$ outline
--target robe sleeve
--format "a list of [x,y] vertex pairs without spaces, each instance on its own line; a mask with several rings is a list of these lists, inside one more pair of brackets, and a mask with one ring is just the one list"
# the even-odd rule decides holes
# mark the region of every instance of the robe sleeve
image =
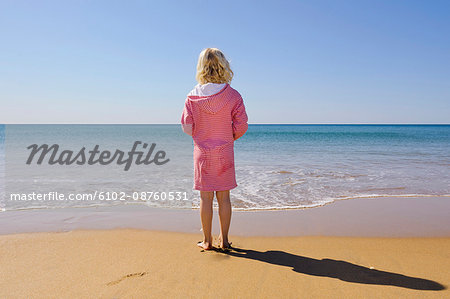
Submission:
[[242,97],[240,98],[237,104],[232,111],[232,119],[233,135],[235,141],[244,135],[248,128],[248,119]]
[[194,127],[194,121],[192,111],[191,109],[189,100],[186,100],[185,103],[181,119],[182,130],[187,134],[191,136],[193,135]]

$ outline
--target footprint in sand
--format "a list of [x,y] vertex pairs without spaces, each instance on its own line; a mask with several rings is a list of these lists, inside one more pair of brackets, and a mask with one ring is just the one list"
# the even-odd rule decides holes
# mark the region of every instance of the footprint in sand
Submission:
[[117,280],[107,283],[108,286],[115,285],[126,279],[134,277],[141,277],[148,274],[148,272],[140,272],[136,273],[128,274],[124,276]]

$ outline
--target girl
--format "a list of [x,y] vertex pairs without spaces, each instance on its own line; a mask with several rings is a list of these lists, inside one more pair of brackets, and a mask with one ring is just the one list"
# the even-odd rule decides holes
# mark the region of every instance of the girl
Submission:
[[234,141],[244,135],[248,128],[246,111],[241,95],[229,85],[233,77],[233,73],[224,55],[218,48],[207,48],[200,53],[198,61],[196,78],[199,84],[188,94],[182,115],[181,122],[183,131],[192,136],[194,144],[194,189],[200,191],[201,200],[200,210],[203,233],[203,241],[196,244],[206,251],[212,249],[212,238],[211,231],[213,212],[213,201],[215,193],[219,205],[220,231],[220,248],[229,249],[231,244],[228,240],[228,234],[232,210],[230,200],[230,189],[237,187],[235,176],[234,155]]

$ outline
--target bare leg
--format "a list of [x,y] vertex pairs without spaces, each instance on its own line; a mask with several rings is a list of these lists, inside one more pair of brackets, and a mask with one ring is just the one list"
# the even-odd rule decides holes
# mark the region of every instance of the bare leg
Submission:
[[220,233],[220,243],[221,241],[220,248],[226,248],[230,246],[228,239],[228,234],[231,221],[232,209],[230,199],[230,191],[228,190],[226,191],[216,191],[216,195],[219,206],[219,216],[221,228]]
[[199,243],[199,246],[206,250],[211,249],[212,247],[212,232],[211,234],[212,229],[213,207],[214,191],[200,191],[201,198],[200,209],[201,218],[203,234],[204,235],[202,243]]

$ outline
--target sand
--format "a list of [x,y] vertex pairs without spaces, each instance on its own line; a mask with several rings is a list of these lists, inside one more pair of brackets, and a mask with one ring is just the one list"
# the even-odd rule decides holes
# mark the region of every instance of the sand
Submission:
[[[364,198],[341,200],[320,207],[297,210],[259,211],[244,212],[240,211],[233,211],[232,223],[230,234],[237,236],[330,236],[395,237],[450,237],[450,197],[388,197],[384,198]],[[60,232],[84,229],[104,229],[127,228],[194,233],[200,233],[201,225],[199,218],[199,211],[190,209],[183,210],[145,207],[141,205],[118,206],[87,208],[42,209],[33,210],[11,211],[0,213],[0,235],[15,233],[40,232]],[[218,234],[219,223],[217,210],[214,210],[213,231]]]
[[251,212],[234,213],[231,234],[234,250],[227,253],[216,251],[203,251],[195,245],[200,238],[198,211],[182,211],[134,208],[117,210],[105,208],[92,210],[86,209],[50,211],[24,211],[0,213],[0,298],[213,298],[445,298],[450,298],[450,252],[449,199],[424,198],[419,199],[366,199],[341,201],[318,208],[293,211]]
[[202,251],[193,244],[200,238],[195,234],[124,229],[108,230],[4,235],[0,237],[0,298],[144,298],[149,297],[250,298],[450,298],[447,286],[450,276],[450,238],[374,238],[352,237],[233,237],[233,245],[237,248],[229,253]]

